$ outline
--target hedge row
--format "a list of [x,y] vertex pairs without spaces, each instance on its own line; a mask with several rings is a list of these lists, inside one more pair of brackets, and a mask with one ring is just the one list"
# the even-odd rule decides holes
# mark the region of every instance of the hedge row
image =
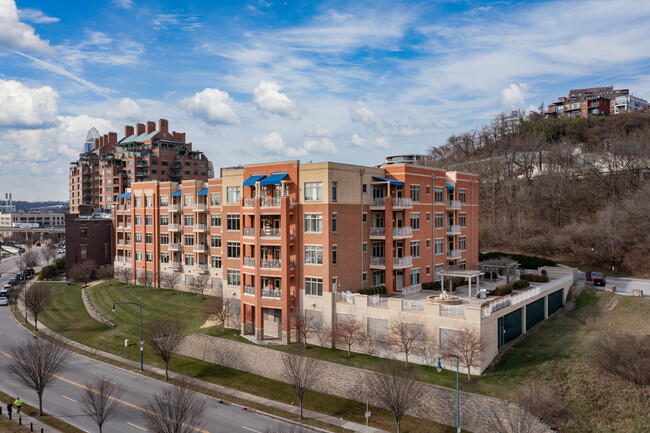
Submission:
[[53,261],[52,265],[48,265],[42,268],[38,275],[38,280],[46,279],[50,279],[56,277],[60,273],[65,272],[65,258],[58,258]]
[[358,293],[363,295],[367,295],[384,294],[387,292],[386,287],[387,286],[382,285],[369,288],[361,289]]
[[512,284],[506,284],[498,286],[497,286],[494,291],[494,295],[499,296],[504,296],[510,294],[513,290],[514,288]]
[[520,280],[514,282],[512,285],[515,290],[520,290],[530,285],[529,281],[528,281],[524,279],[520,279]]
[[425,290],[440,290],[441,288],[441,281],[435,281],[431,282],[426,282],[422,283],[422,289]]
[[529,269],[537,269],[542,266],[557,266],[556,262],[546,258],[534,256],[525,255],[521,254],[510,254],[499,252],[491,252],[487,253],[479,254],[479,261],[484,261],[492,259],[497,259],[503,257],[508,257],[518,262],[522,268]]
[[538,282],[545,283],[549,281],[549,280],[548,276],[544,275],[528,274],[521,274],[520,277],[521,280],[525,280],[529,282]]

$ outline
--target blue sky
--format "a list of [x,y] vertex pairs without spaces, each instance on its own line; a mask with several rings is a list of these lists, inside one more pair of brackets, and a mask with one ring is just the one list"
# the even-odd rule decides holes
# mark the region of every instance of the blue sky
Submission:
[[527,109],[551,102],[572,88],[608,85],[630,89],[635,95],[650,98],[650,1],[539,1],[307,2],[259,0],[239,1],[142,1],[138,0],[74,1],[0,0],[0,193],[13,192],[18,199],[68,199],[67,173],[69,162],[77,158],[88,130],[94,125],[102,134],[115,130],[122,137],[124,125],[167,117],[172,130],[187,132],[187,138],[213,161],[215,167],[274,160],[331,161],[375,165],[388,154],[423,153],[431,146],[441,145],[452,134],[487,123],[498,113],[516,108]]

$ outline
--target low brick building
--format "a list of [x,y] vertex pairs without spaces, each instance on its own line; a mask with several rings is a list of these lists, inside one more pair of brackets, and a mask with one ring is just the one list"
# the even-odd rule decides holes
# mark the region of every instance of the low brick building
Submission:
[[79,214],[67,214],[65,220],[66,248],[66,275],[69,275],[69,271],[75,264],[87,260],[93,260],[96,265],[107,265],[112,264],[113,248],[113,233],[111,215],[99,212],[94,212],[91,206],[79,205]]

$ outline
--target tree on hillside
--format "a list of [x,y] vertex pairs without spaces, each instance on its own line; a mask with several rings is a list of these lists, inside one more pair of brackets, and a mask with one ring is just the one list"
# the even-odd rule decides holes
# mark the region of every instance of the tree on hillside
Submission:
[[387,342],[388,346],[399,353],[404,353],[405,357],[405,367],[408,367],[409,355],[416,346],[422,346],[425,344],[426,336],[424,325],[405,322],[401,320],[391,322]]
[[364,343],[367,339],[367,335],[363,325],[357,319],[351,318],[338,320],[332,324],[332,339],[338,344],[344,344],[347,346],[348,358],[352,358],[351,351],[351,347],[356,344]]
[[38,332],[38,315],[47,308],[51,300],[52,290],[50,286],[46,284],[35,284],[28,288],[26,287],[22,294],[22,299],[28,312],[34,317],[35,331]]
[[490,431],[496,433],[544,433],[549,430],[543,423],[522,406],[512,404],[504,400],[496,400],[492,410],[487,412],[484,420],[485,426]]
[[147,431],[154,433],[194,433],[197,431],[203,431],[204,424],[205,400],[196,392],[191,389],[189,384],[185,382],[181,382],[178,386],[166,386],[162,392],[154,396],[152,400],[145,406],[146,411],[143,413],[146,423]]
[[172,294],[175,294],[175,289],[180,285],[181,279],[180,274],[175,272],[168,273],[162,274],[161,282],[164,287],[170,289],[172,292]]
[[130,267],[124,266],[118,269],[118,278],[122,281],[129,285],[132,279],[132,270]]
[[38,262],[38,254],[35,250],[31,249],[25,251],[22,255],[23,268],[33,268],[37,266]]
[[123,391],[122,387],[109,380],[104,376],[100,376],[90,382],[86,382],[80,403],[83,411],[98,425],[99,433],[102,433],[103,426],[109,418],[115,415],[115,411],[120,404],[120,398]]
[[210,279],[208,276],[201,274],[194,276],[194,278],[191,285],[191,289],[199,295],[201,299],[205,299],[204,293],[206,289],[208,289],[210,285]]
[[83,282],[85,287],[87,287],[89,281],[91,281],[95,270],[95,262],[92,260],[87,260],[75,264],[69,272],[70,277],[77,282]]
[[165,365],[165,379],[168,380],[168,364],[173,354],[186,338],[188,330],[188,323],[182,318],[156,316],[147,322],[143,330],[143,337],[145,341],[163,361]]
[[282,374],[284,378],[294,389],[298,398],[300,406],[300,417],[304,420],[303,409],[303,401],[306,391],[312,388],[318,381],[321,371],[318,359],[298,355],[297,353],[290,351],[282,353],[282,359],[283,367]]
[[288,316],[289,327],[294,330],[298,334],[299,338],[303,342],[303,346],[306,350],[308,339],[312,337],[317,330],[317,326],[312,317],[306,314],[302,314],[297,311],[291,311]]
[[42,246],[41,253],[42,256],[46,261],[49,266],[51,260],[55,258],[57,253],[57,249],[56,245],[50,244],[48,244],[43,247]]
[[216,297],[211,300],[205,305],[203,313],[206,320],[213,320],[219,322],[221,326],[222,333],[225,332],[225,326],[227,322],[233,315],[229,302],[224,302],[223,297]]
[[98,278],[104,279],[107,280],[109,286],[111,286],[112,281],[114,277],[114,267],[111,265],[102,265],[104,266],[100,266],[97,270]]
[[478,365],[487,346],[481,337],[477,332],[466,327],[462,327],[450,338],[445,341],[442,351],[443,355],[457,355],[459,359],[459,363],[467,369],[467,380],[471,382],[470,368]]

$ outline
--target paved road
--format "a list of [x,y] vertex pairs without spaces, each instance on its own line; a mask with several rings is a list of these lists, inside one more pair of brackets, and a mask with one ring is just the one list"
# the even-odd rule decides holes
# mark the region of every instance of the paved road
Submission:
[[[82,411],[79,404],[85,383],[100,375],[124,387],[121,400],[125,402],[117,409],[116,416],[105,425],[103,431],[107,433],[141,433],[146,431],[141,409],[150,400],[151,396],[158,393],[168,385],[162,382],[92,360],[73,353],[66,366],[59,374],[60,379],[51,384],[44,393],[44,410],[52,415],[89,432],[97,431],[97,427]],[[261,432],[281,422],[257,413],[248,412],[238,406],[221,404],[215,399],[202,395],[206,402],[205,428],[199,432],[240,432],[244,433]],[[7,367],[10,362],[8,355],[19,342],[33,338],[32,334],[16,323],[7,307],[0,307],[0,373],[0,389],[12,395],[19,396],[28,404],[37,407],[38,403],[36,393],[19,384],[7,374]],[[17,266],[15,259],[0,264],[0,282],[3,286],[17,271],[11,270]]]
[[[627,278],[606,276],[607,282],[608,284],[616,286],[616,294],[631,295],[631,291],[634,289],[639,289],[643,291],[644,297],[650,297],[650,280],[646,279]],[[579,280],[584,283],[585,279],[585,273],[580,272],[579,275]],[[594,288],[604,290],[603,286],[597,286]]]

